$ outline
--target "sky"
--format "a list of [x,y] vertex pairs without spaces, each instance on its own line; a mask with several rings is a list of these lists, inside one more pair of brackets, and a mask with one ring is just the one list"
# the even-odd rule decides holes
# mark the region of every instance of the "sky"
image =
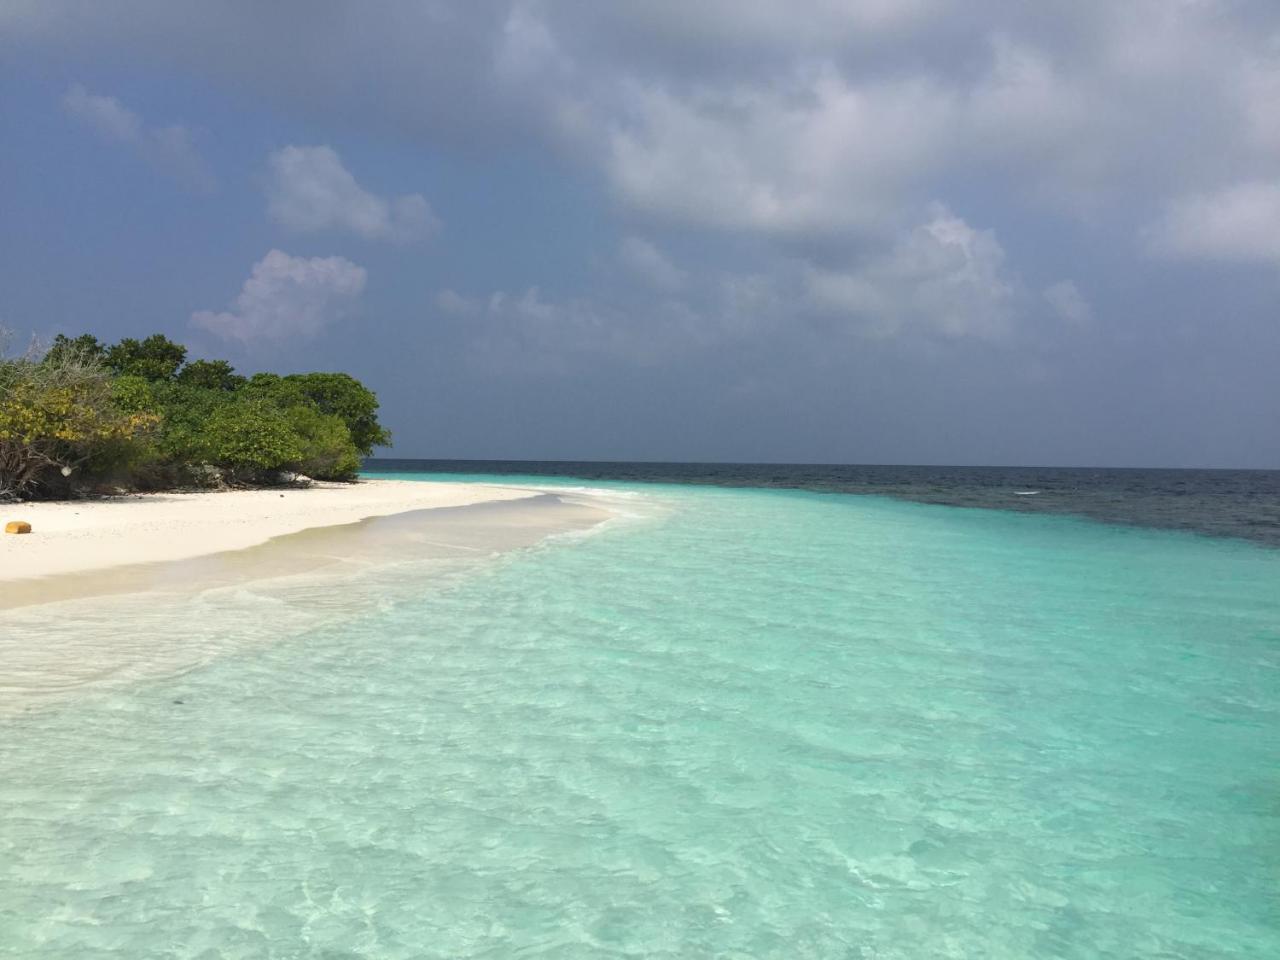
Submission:
[[1242,0],[1109,0],[1013,4],[983,0],[537,0],[248,2],[0,0],[0,324],[23,335],[91,332],[106,340],[161,332],[243,371],[348,370],[377,392],[399,457],[1280,468],[1280,4]]

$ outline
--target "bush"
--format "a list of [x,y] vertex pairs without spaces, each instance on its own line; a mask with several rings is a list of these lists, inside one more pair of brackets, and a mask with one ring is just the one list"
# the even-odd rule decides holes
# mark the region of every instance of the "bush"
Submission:
[[68,345],[57,353],[38,361],[31,354],[21,357],[0,357],[0,496],[9,497],[28,495],[53,474],[69,473],[115,445],[124,444],[147,433],[159,419],[151,412],[122,410],[114,401],[112,378],[97,359],[86,352]]
[[[173,379],[184,362],[187,351],[185,347],[172,341],[160,334],[155,334],[141,341],[131,338],[125,338],[118,343],[105,349],[105,360],[108,367],[118,375],[137,376],[148,380],[161,381]],[[73,342],[84,341],[82,337]]]
[[157,438],[157,446],[162,459],[173,464],[198,465],[208,459],[209,425],[217,412],[237,401],[234,393],[172,382],[149,385],[152,393],[152,408],[160,415],[161,423]]
[[301,462],[304,452],[301,437],[281,416],[278,408],[251,398],[242,398],[217,408],[204,426],[200,437],[204,461],[222,468],[232,482],[245,483],[259,480],[264,473],[290,467]]
[[390,433],[378,423],[376,414],[379,405],[375,394],[354,378],[344,373],[311,373],[292,375],[282,378],[284,385],[297,391],[323,413],[337,416],[343,420],[358,453],[365,456],[371,455],[374,446],[388,446],[391,441]]
[[302,454],[295,466],[297,471],[316,479],[339,481],[350,481],[355,479],[360,466],[360,458],[346,425],[339,417],[322,413],[312,406],[297,405],[286,410],[287,422],[299,438]]
[[228,362],[220,360],[209,361],[205,360],[197,360],[186,364],[176,375],[176,381],[189,386],[215,390],[236,391],[246,383],[247,379],[234,373],[234,369]]
[[377,422],[377,397],[351,376],[339,373],[239,376],[226,360],[186,360],[186,348],[158,334],[142,340],[128,338],[107,347],[88,334],[73,338],[59,334],[41,360],[34,351],[21,358],[0,359],[0,495],[61,495],[72,491],[60,468],[74,468],[72,483],[79,486],[106,481],[135,488],[156,489],[206,481],[219,472],[235,484],[255,483],[278,471],[297,471],[324,480],[353,480],[357,476],[361,455],[389,442],[389,433]]

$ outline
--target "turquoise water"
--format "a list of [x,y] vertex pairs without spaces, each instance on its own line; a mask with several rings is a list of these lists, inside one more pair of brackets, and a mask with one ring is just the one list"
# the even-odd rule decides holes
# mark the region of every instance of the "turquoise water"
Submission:
[[[630,514],[585,537],[553,542],[430,580],[375,568],[350,585],[351,601],[301,580],[269,598],[240,590],[201,600],[200,623],[244,633],[306,609],[298,630],[273,642],[241,644],[183,674],[106,687],[45,710],[0,719],[0,957],[322,957],[1250,958],[1280,956],[1280,552],[1237,542],[1080,521],[791,492],[659,487],[623,500]],[[61,611],[57,629],[160,630],[142,597]]]

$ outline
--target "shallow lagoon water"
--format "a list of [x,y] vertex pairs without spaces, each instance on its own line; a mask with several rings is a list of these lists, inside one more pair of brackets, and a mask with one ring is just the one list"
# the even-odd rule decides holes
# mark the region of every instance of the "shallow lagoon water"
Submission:
[[[1241,958],[1280,955],[1280,552],[1242,542],[1046,517],[784,491],[673,488],[636,488],[625,516],[584,537],[552,541],[430,577],[406,564],[367,567],[343,589],[302,576],[272,590],[221,590],[202,597],[189,616],[227,633],[226,651],[179,674],[90,689],[72,701],[0,720],[0,956],[31,957],[989,957]],[[110,616],[62,613],[57,629],[180,632],[184,625],[147,617],[147,596],[119,596]],[[239,643],[239,634],[293,618],[272,643]]]

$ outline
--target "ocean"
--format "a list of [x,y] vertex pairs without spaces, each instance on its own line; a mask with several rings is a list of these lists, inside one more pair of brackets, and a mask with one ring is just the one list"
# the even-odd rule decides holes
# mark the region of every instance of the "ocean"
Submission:
[[383,476],[470,478],[602,492],[619,514],[601,527],[435,572],[407,563],[366,566],[340,582],[304,576],[210,592],[172,610],[141,594],[0,613],[0,630],[75,631],[88,644],[146,632],[221,637],[220,653],[178,673],[102,685],[48,708],[0,717],[0,956],[31,958],[429,957],[892,958],[1254,958],[1280,956],[1280,555],[1276,547],[1280,476],[1273,473],[375,462]]
[[772,489],[794,489],[820,493],[876,495],[924,503],[1022,512],[1075,515],[1101,521],[1240,538],[1280,547],[1280,470],[1011,467],[619,462],[406,460],[387,458],[366,461],[366,469],[387,475],[424,474],[518,477],[539,483],[566,477],[592,482],[703,485]]

